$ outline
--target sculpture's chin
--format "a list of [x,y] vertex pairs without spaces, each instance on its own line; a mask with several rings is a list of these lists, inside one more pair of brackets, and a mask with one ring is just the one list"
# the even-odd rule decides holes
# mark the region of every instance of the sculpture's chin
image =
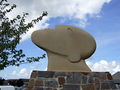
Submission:
[[59,71],[68,72],[66,71],[71,72],[91,72],[90,68],[89,68],[85,62],[85,60],[79,60],[81,61],[74,63],[76,62],[72,63],[68,60],[66,56],[59,55],[51,52],[49,51],[47,51],[49,61],[48,59],[48,69],[46,70],[51,71]]

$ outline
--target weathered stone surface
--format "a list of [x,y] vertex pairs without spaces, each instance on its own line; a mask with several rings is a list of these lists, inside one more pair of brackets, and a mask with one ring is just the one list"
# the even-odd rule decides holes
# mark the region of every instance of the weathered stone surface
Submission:
[[86,85],[82,85],[82,90],[95,90],[95,88],[94,84],[84,84]]
[[79,78],[81,78],[81,74],[78,72],[72,72],[71,75],[67,76],[66,81],[66,83],[75,83],[73,84],[81,83],[81,79]]
[[110,80],[114,79],[113,78],[111,74],[107,72],[106,71],[107,75],[107,78]]
[[100,79],[98,78],[94,78],[94,82],[96,83],[100,83]]
[[63,90],[80,90],[80,85],[64,85],[63,88]]
[[110,87],[109,83],[101,83],[101,89],[110,89]]
[[31,78],[36,78],[38,75],[38,71],[33,71],[31,75]]
[[110,80],[105,80],[107,81],[102,81],[101,84],[101,89],[118,89],[114,83],[114,82]]
[[36,87],[31,90],[45,90],[42,88]]
[[30,87],[25,90],[33,90],[33,88],[30,88]]
[[89,72],[81,72],[83,75],[87,75],[91,73]]
[[107,80],[108,78],[107,77],[107,73],[105,72],[99,72],[101,73],[97,72],[93,72],[95,73],[90,73],[91,75],[90,76],[96,77],[101,79],[99,80]]
[[[30,79],[28,87],[30,87],[26,90],[120,90],[119,86],[114,83],[115,82],[110,79],[113,79],[109,77],[110,73],[104,72],[88,72],[90,73],[86,72],[87,73],[79,72],[61,72],[45,71],[32,71],[35,73],[31,73],[35,75],[32,75],[31,74],[31,79]],[[36,76],[35,74],[36,72]],[[32,77],[34,76],[34,78]]]
[[47,80],[49,81],[45,81],[45,87],[53,88],[51,87],[56,88],[58,87],[58,84],[56,80],[50,80],[52,81]]
[[87,76],[88,80],[86,81],[89,83],[94,83],[95,81],[94,82],[94,77],[92,76]]
[[29,88],[34,87],[35,83],[35,80],[34,79],[30,79],[29,82],[28,88],[29,87],[31,87]]
[[101,84],[99,83],[94,83],[94,89],[97,90],[101,90]]
[[70,75],[72,73],[70,72],[55,72],[54,77],[55,77],[64,76],[62,77]]
[[64,85],[65,81],[65,78],[63,77],[58,77],[58,81],[60,85]]
[[44,88],[44,90],[55,90],[52,88]]
[[38,77],[41,77],[52,78],[54,74],[54,72],[50,71],[45,72],[47,71],[39,71],[38,73]]
[[35,82],[35,86],[44,86],[45,84],[43,80],[36,80]]
[[88,82],[87,83],[88,79],[86,75],[84,76],[82,76],[81,81],[82,79],[82,84],[87,84]]

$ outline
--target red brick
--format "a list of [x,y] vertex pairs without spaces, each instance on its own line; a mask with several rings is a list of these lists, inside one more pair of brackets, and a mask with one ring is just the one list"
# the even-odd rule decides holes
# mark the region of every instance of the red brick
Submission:
[[111,74],[108,72],[107,71],[107,76],[108,80],[112,80],[113,79]]
[[44,86],[44,84],[43,80],[36,80],[35,82],[35,86]]
[[87,85],[82,85],[82,90],[95,90],[94,84],[85,84]]
[[63,77],[59,77],[58,80],[60,85],[63,85],[65,82],[65,78]]

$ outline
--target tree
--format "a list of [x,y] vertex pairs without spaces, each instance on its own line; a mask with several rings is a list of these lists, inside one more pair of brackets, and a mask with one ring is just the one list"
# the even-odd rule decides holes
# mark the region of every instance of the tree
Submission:
[[35,24],[41,20],[45,16],[47,16],[47,12],[43,12],[41,16],[35,19],[31,20],[31,22],[30,22],[26,24],[25,25],[25,20],[28,14],[29,13],[24,13],[21,15],[17,15],[15,18],[11,19],[8,17],[7,16],[7,15],[10,11],[11,13],[13,9],[17,7],[16,6],[15,4],[11,5],[9,4],[7,0],[1,0],[0,3],[0,70],[1,70],[7,67],[12,65],[12,66],[16,65],[14,66],[19,66],[21,64],[25,63],[29,63],[33,62],[38,61],[43,58],[45,58],[45,54],[40,57],[28,57],[24,54],[22,49],[17,50],[17,45],[19,44],[21,39],[21,35],[25,34],[30,28],[34,27]]
[[17,80],[17,86],[20,87],[24,85],[24,83],[22,79],[18,79],[20,80]]
[[4,85],[4,82],[6,80],[0,77],[0,85]]
[[9,85],[16,86],[17,86],[17,80],[10,80],[8,81]]

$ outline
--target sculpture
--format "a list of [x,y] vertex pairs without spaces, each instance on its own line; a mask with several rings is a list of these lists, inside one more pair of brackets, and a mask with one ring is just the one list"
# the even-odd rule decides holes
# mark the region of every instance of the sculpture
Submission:
[[86,59],[90,57],[94,52],[96,48],[96,43],[93,37],[88,33],[76,27],[64,25],[57,25],[55,29],[51,29],[39,30],[33,32],[31,37],[33,42],[34,43],[39,47],[46,51],[48,55],[48,71],[63,71],[85,72],[89,72],[91,71],[87,65],[86,66],[85,59]]

